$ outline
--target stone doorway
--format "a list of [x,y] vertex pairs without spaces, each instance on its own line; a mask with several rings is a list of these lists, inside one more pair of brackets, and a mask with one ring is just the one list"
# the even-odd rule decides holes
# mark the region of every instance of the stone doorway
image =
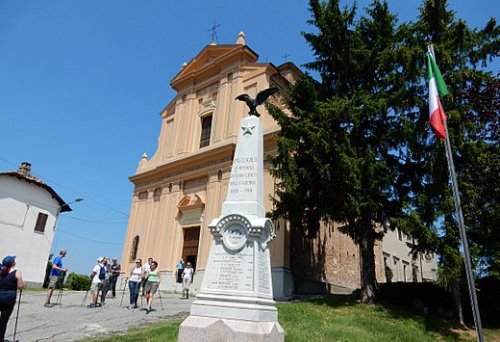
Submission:
[[182,255],[184,259],[185,263],[190,262],[195,270],[196,270],[197,257],[198,251],[200,231],[200,226],[196,226],[190,227],[183,228],[184,241]]

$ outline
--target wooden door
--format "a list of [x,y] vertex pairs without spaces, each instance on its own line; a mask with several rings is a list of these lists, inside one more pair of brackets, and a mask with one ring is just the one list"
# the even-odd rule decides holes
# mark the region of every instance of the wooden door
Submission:
[[186,263],[190,261],[194,269],[196,269],[197,255],[199,243],[200,225],[195,227],[189,227],[183,229],[184,237],[183,251],[182,255]]

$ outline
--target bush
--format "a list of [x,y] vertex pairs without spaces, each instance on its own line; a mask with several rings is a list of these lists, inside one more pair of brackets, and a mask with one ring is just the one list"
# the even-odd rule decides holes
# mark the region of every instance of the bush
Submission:
[[42,287],[44,288],[48,288],[50,272],[52,268],[52,261],[51,263],[52,254],[50,254],[49,259],[47,263],[46,268],[44,280]]
[[[431,312],[441,316],[446,316],[453,317],[455,311],[452,296],[442,288],[433,283],[408,283],[399,282],[391,283],[379,284],[378,297],[379,300],[425,312]],[[500,326],[500,292],[500,280],[491,277],[478,279],[476,283],[477,296],[482,322],[484,326],[495,328]],[[473,323],[473,318],[468,289],[464,286],[461,291],[464,318],[466,322]]]
[[418,311],[429,312],[443,316],[449,316],[453,314],[454,308],[452,298],[444,289],[432,283],[412,283],[397,282],[391,283],[379,284],[379,294],[378,299],[387,302],[400,306],[417,309]]
[[65,283],[68,288],[72,290],[81,290],[88,291],[90,288],[90,277],[86,275],[83,275],[74,273],[70,273]]
[[[487,277],[476,280],[477,298],[483,325],[495,328],[500,327],[500,279],[492,277]],[[462,292],[463,303],[464,301],[469,309],[470,307],[469,294],[466,288]],[[470,310],[468,310],[469,320],[473,319],[470,308]]]

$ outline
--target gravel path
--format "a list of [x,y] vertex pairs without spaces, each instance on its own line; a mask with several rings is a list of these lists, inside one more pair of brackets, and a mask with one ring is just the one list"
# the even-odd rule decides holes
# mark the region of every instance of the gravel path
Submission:
[[[162,292],[163,310],[157,292],[153,304],[153,311],[148,314],[142,309],[130,310],[126,308],[128,304],[128,291],[124,294],[123,307],[119,307],[122,293],[117,293],[117,298],[107,298],[105,306],[92,309],[88,309],[81,304],[86,292],[72,291],[63,291],[61,298],[61,304],[57,304],[51,308],[44,308],[44,302],[46,293],[41,291],[24,291],[22,295],[16,337],[19,342],[49,341],[53,342],[60,341],[78,341],[90,337],[124,333],[129,328],[147,325],[151,323],[166,321],[177,315],[188,315],[191,303],[194,299],[184,300],[180,299],[180,294]],[[17,302],[8,325],[5,342],[12,341],[14,331],[17,309]],[[58,289],[53,294],[52,302],[56,303],[58,298]],[[91,301],[89,293],[85,305]],[[146,306],[145,297],[142,304]]]

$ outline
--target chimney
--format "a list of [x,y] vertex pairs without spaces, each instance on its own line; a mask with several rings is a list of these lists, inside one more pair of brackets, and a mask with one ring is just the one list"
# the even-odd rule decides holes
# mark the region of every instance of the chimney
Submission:
[[31,168],[31,164],[27,162],[22,162],[20,168],[19,166],[18,173],[19,173],[23,175],[28,176],[30,175]]

